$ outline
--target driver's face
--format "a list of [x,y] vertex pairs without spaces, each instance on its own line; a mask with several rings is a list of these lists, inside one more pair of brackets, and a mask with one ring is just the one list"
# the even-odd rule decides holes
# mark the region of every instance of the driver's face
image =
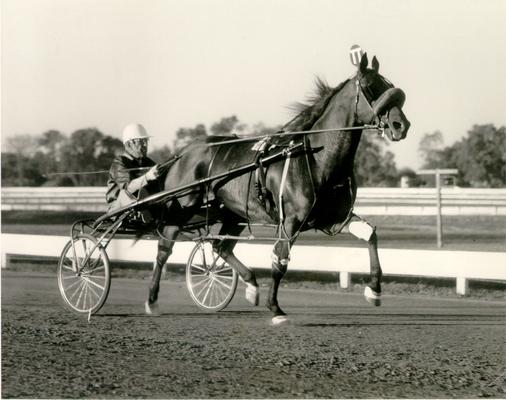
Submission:
[[133,139],[127,142],[125,145],[126,150],[135,158],[137,158],[146,157],[148,148],[148,139],[145,139],[141,138],[139,139]]

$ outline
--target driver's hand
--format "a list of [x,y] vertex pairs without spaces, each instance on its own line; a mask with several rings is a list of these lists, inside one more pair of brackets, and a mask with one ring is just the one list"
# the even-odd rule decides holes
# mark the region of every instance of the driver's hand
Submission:
[[160,174],[158,170],[158,165],[154,165],[145,175],[147,180],[149,181],[156,180],[159,176]]

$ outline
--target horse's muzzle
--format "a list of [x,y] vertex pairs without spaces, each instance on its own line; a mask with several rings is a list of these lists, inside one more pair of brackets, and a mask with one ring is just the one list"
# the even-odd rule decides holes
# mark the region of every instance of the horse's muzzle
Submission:
[[373,105],[373,111],[377,117],[385,127],[385,133],[390,140],[394,141],[398,141],[405,138],[410,127],[410,123],[405,116],[402,110],[406,97],[403,91],[398,88],[390,88],[383,93]]

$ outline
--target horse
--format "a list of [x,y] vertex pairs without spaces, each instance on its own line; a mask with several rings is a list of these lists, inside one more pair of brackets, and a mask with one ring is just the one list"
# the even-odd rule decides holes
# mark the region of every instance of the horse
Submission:
[[252,146],[250,141],[232,140],[230,136],[210,136],[196,140],[182,149],[178,160],[165,175],[164,189],[192,183],[210,176],[223,173],[258,159],[258,147],[263,148],[261,155],[268,155],[277,150],[294,148],[294,144],[299,144],[300,151],[288,152],[286,157],[266,165],[260,165],[255,174],[263,179],[253,179],[254,172],[231,176],[211,182],[180,198],[168,200],[164,205],[169,222],[163,227],[163,235],[167,240],[159,247],[145,307],[148,315],[156,312],[161,270],[172,251],[173,244],[184,225],[206,205],[219,213],[222,225],[219,234],[230,236],[212,242],[214,251],[233,267],[246,284],[246,299],[255,306],[259,304],[259,290],[254,271],[245,266],[234,254],[237,237],[245,228],[245,223],[277,224],[280,234],[272,249],[271,282],[265,306],[273,313],[271,323],[277,325],[290,321],[278,302],[279,285],[288,268],[291,248],[300,232],[315,228],[328,234],[347,232],[368,243],[370,263],[370,280],[364,291],[365,300],[375,305],[381,305],[381,285],[382,271],[378,255],[378,237],[376,228],[352,212],[357,190],[353,171],[355,154],[363,131],[372,127],[380,129],[390,141],[399,141],[406,137],[410,124],[402,110],[406,95],[379,73],[379,62],[374,55],[369,69],[368,55],[364,53],[354,75],[333,89],[321,79],[317,79],[317,92],[309,104],[299,103],[297,116],[285,125],[283,133],[265,138],[262,146]]

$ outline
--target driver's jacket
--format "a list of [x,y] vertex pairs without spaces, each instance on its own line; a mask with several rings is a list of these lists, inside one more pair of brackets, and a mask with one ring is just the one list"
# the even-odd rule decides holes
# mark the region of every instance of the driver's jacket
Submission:
[[[153,160],[147,157],[136,159],[126,152],[115,158],[112,163],[109,172],[109,178],[107,182],[107,188],[106,199],[107,203],[111,203],[117,199],[121,190],[127,190],[128,184],[133,180],[145,174],[149,170],[145,167],[151,167],[156,164]],[[148,193],[154,193],[159,190],[158,183],[155,179],[154,181],[148,182],[144,187]],[[137,195],[138,189],[130,194]]]

